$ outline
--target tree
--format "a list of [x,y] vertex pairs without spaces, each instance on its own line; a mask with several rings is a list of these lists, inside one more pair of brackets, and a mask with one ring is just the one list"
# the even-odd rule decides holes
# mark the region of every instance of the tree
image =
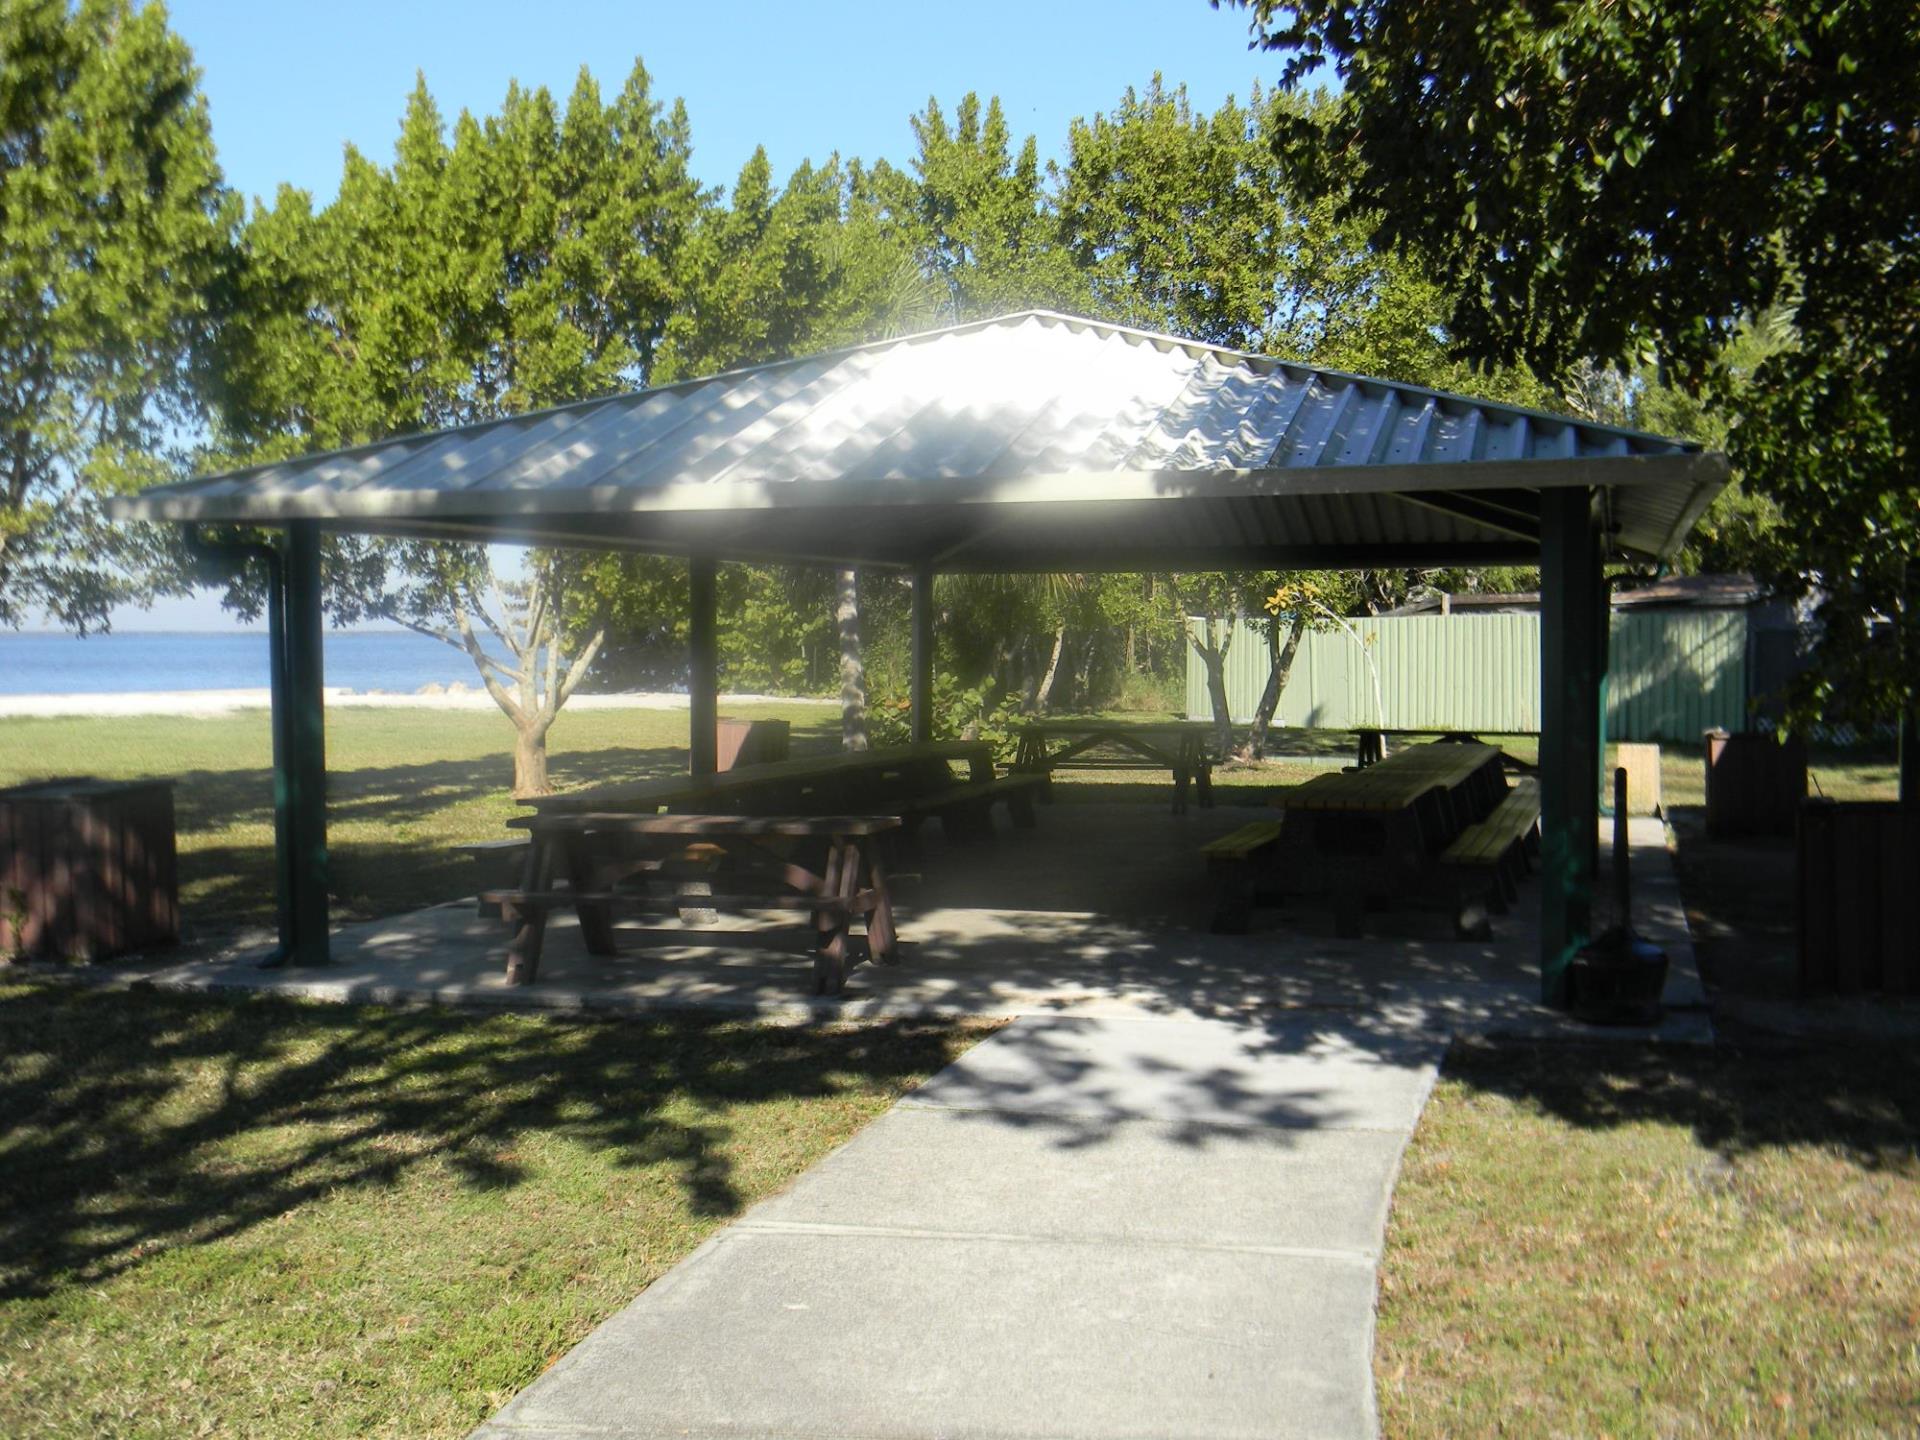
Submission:
[[1257,760],[1264,756],[1270,726],[1288,682],[1295,657],[1304,634],[1343,624],[1340,617],[1356,608],[1356,575],[1351,572],[1301,571],[1272,576],[1271,592],[1262,600],[1270,657],[1269,674],[1255,712],[1244,757]]
[[[926,328],[938,314],[939,290],[916,262],[913,237],[889,213],[876,193],[893,185],[891,170],[867,171],[855,160],[843,168],[837,155],[821,166],[804,163],[776,190],[763,147],[744,164],[727,204],[706,209],[684,256],[681,302],[669,321],[659,378],[677,378],[774,361]],[[850,571],[836,573],[830,598],[821,591],[820,572],[799,565],[726,567],[722,575],[730,620],[723,626],[722,651],[742,673],[766,666],[766,656],[830,620],[840,666],[844,731],[849,748],[866,747],[866,689],[857,580]],[[766,649],[742,648],[736,638],[749,625]],[[792,602],[801,595],[815,599],[819,608],[804,611]]]
[[1071,122],[1068,160],[1058,179],[1062,237],[1078,265],[1090,276],[1097,309],[1129,324],[1237,348],[1258,346],[1276,309],[1286,199],[1270,149],[1261,141],[1260,116],[1266,105],[1256,90],[1250,110],[1229,98],[1210,119],[1193,114],[1184,86],[1169,91],[1158,74],[1143,94],[1129,87],[1115,111]]
[[200,401],[191,359],[205,340],[237,208],[217,168],[205,104],[187,46],[168,29],[164,7],[121,0],[5,0],[0,5],[0,403],[0,623],[18,627],[36,609],[81,632],[104,626],[111,606],[177,584],[154,530],[105,524],[101,499],[175,478],[163,453],[169,433],[196,423]]
[[867,750],[870,744],[866,717],[867,687],[861,640],[861,618],[858,571],[844,567],[836,572],[836,627],[839,642],[843,745],[849,751]]
[[1215,751],[1224,758],[1232,748],[1232,721],[1225,675],[1226,662],[1240,625],[1262,602],[1261,577],[1244,573],[1165,576],[1165,582],[1181,610],[1190,643],[1204,665],[1214,726]]
[[[547,738],[560,710],[591,668],[609,628],[603,608],[581,621],[571,611],[601,603],[580,581],[581,556],[564,552],[532,551],[522,577],[497,580],[482,551],[471,547],[417,545],[376,548],[365,553],[367,564],[395,561],[393,575],[360,573],[355,591],[380,597],[365,613],[381,615],[463,651],[475,665],[485,690],[514,725],[513,792],[516,797],[549,793]],[[351,597],[338,599],[336,614],[355,615]]]
[[957,104],[952,125],[935,98],[911,122],[919,147],[912,167],[918,182],[896,170],[878,174],[874,200],[881,209],[911,226],[923,269],[945,289],[945,316],[951,324],[1024,308],[1072,306],[1086,291],[1060,244],[1034,137],[1028,135],[1016,152],[1000,101],[993,96],[984,107],[971,91]]
[[[1920,24],[1869,0],[1703,0],[1699,3],[1408,4],[1401,0],[1252,0],[1257,43],[1286,54],[1283,83],[1295,88],[1329,66],[1344,88],[1343,103],[1283,127],[1278,150],[1309,192],[1345,194],[1341,213],[1369,224],[1374,243],[1429,263],[1451,297],[1447,329],[1461,356],[1480,364],[1525,364],[1556,382],[1582,361],[1658,364],[1663,377],[1729,412],[1728,454],[1747,487],[1778,505],[1783,522],[1772,575],[1785,593],[1814,595],[1822,622],[1816,660],[1795,694],[1793,721],[1876,720],[1907,706],[1920,684],[1920,618],[1909,587],[1920,544],[1920,235],[1920,129],[1915,125],[1913,76],[1920,71]],[[1741,377],[1730,362],[1740,332],[1782,306],[1792,312],[1794,339]]]
[[[584,69],[562,114],[546,90],[511,87],[496,116],[458,116],[451,140],[423,80],[411,95],[390,169],[349,151],[337,200],[317,215],[306,195],[286,188],[247,225],[239,285],[246,319],[222,335],[218,446],[232,460],[335,447],[407,431],[481,422],[644,385],[676,302],[681,252],[704,198],[687,171],[688,127],[682,106],[663,111],[639,62],[610,104]],[[535,551],[523,576],[496,587],[485,555],[475,549],[340,538],[328,550],[328,605],[338,623],[383,616],[446,641],[468,655],[516,731],[515,793],[544,789],[546,733],[603,642],[604,597],[592,593],[584,561]],[[470,641],[484,631],[508,653],[495,658]]]
[[706,207],[682,257],[677,303],[668,323],[655,382],[761,364],[929,328],[939,314],[940,290],[917,266],[913,237],[873,203],[874,175],[855,161],[843,166],[836,155],[820,166],[804,163],[777,189],[762,147],[743,165],[727,203]]

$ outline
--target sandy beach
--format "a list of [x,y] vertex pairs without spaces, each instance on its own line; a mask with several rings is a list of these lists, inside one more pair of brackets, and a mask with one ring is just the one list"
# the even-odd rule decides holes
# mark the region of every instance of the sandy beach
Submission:
[[[270,707],[270,693],[265,687],[248,689],[106,693],[0,695],[0,718],[163,715],[194,717],[222,716],[246,709]],[[340,687],[325,688],[328,708],[412,708],[495,711],[496,704],[484,690],[459,687],[425,693],[358,692]],[[664,692],[576,695],[567,702],[567,710],[686,709],[687,695]],[[760,703],[832,705],[838,701],[743,693],[721,695],[721,704]]]

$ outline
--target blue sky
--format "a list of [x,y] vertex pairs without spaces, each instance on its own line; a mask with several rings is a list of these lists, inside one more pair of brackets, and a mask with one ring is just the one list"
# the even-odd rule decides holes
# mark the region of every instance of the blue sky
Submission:
[[[764,143],[777,176],[832,152],[906,162],[913,143],[907,119],[935,95],[947,109],[969,90],[1000,96],[1016,134],[1036,134],[1044,156],[1062,152],[1069,120],[1113,107],[1127,86],[1145,86],[1157,69],[1170,84],[1185,82],[1197,107],[1211,111],[1230,93],[1244,100],[1256,80],[1269,86],[1279,67],[1273,58],[1248,51],[1245,11],[1215,11],[1203,0],[975,0],[965,5],[813,3],[504,3],[500,0],[338,0],[322,5],[307,0],[172,0],[168,12],[200,64],[221,160],[230,183],[249,196],[270,197],[283,181],[331,198],[348,141],[383,163],[389,158],[405,99],[420,71],[449,120],[464,107],[480,115],[496,108],[510,81],[546,86],[564,99],[584,63],[608,92],[623,82],[636,55],[645,59],[659,97],[684,97],[690,114],[696,174],[709,185],[728,185],[756,146]],[[226,628],[230,624],[210,597],[118,613],[116,629]]]

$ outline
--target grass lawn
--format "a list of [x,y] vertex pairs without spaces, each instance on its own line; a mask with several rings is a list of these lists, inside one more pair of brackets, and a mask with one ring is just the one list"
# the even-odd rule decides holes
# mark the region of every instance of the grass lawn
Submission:
[[1912,1435],[1920,1430],[1920,1167],[1920,1058],[1911,1045],[1797,1052],[1544,1046],[1456,1047],[1403,1165],[1390,1223],[1374,1364],[1388,1436],[1541,1435],[1545,1436]]
[[985,1031],[930,1023],[787,1029],[688,1016],[632,1022],[556,1020],[0,983],[0,1382],[0,1434],[11,1436],[462,1436],[729,1217],[782,1185]]

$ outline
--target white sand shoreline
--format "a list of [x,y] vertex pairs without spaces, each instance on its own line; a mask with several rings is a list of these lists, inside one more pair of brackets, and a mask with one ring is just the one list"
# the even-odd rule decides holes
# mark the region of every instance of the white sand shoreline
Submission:
[[[244,689],[136,692],[0,695],[0,719],[11,718],[143,716],[216,717],[270,706],[270,693],[265,687]],[[498,712],[494,700],[482,690],[474,688],[427,693],[358,692],[344,687],[325,687],[328,708],[417,708],[444,711],[474,710]],[[686,709],[688,696],[666,692],[637,693],[577,695],[566,704],[569,711],[635,709]],[[835,700],[743,693],[721,695],[720,704],[772,703],[802,705],[834,705]]]

